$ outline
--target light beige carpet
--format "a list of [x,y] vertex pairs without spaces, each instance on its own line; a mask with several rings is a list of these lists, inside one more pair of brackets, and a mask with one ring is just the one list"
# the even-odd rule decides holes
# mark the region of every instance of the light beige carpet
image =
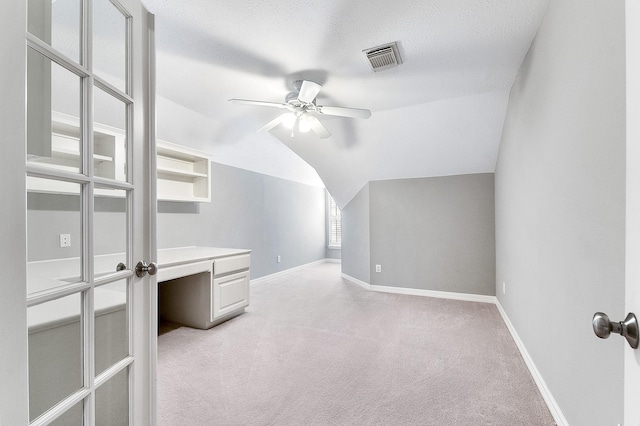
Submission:
[[158,341],[158,419],[160,425],[537,425],[555,424],[495,306],[488,304],[369,292],[340,278],[340,265],[325,262],[251,287],[251,305],[245,314],[206,331],[164,323]]

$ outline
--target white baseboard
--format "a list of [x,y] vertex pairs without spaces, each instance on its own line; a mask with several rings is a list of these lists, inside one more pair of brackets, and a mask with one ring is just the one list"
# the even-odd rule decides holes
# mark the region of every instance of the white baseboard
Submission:
[[344,273],[341,274],[343,278],[367,290],[379,292],[429,297],[436,298],[440,298],[456,300],[477,302],[484,303],[491,303],[495,304],[497,300],[495,296],[473,294],[427,290],[402,287],[372,285],[357,279]]
[[254,285],[262,283],[288,274],[311,266],[320,264],[325,263],[339,263],[342,261],[339,259],[334,259],[324,258],[316,261],[301,265],[281,271],[268,275],[254,279],[250,279],[250,285]]
[[341,259],[333,258],[326,258],[323,260],[327,263],[341,263]]
[[342,272],[341,276],[346,280],[363,288],[367,290],[371,290],[371,285],[367,283],[349,275]]
[[496,305],[499,311],[529,370],[537,386],[555,421],[558,426],[568,426],[568,423],[561,410],[557,402],[550,391],[547,385],[528,352],[524,344],[520,338],[505,311],[496,297]]

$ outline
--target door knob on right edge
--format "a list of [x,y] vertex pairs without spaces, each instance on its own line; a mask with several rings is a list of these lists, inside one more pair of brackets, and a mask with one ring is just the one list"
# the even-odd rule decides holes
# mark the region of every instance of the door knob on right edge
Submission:
[[611,322],[607,314],[600,312],[594,314],[592,322],[594,333],[599,337],[604,339],[608,338],[611,332],[624,336],[629,344],[633,349],[637,349],[640,340],[638,324],[636,316],[632,313],[628,314],[624,321],[618,322]]

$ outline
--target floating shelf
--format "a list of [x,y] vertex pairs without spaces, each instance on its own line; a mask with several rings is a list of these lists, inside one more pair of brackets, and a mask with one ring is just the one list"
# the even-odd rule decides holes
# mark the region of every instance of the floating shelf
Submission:
[[[70,149],[53,147],[52,152],[55,158],[76,159],[80,157],[79,152]],[[104,161],[111,162],[113,161],[113,157],[98,154],[94,154],[93,157],[94,161]]]
[[[82,158],[81,154],[82,146],[79,118],[53,111],[52,116],[50,136],[43,138],[43,144],[37,152],[28,154],[27,159],[29,163],[36,163],[54,169],[74,173],[82,173]],[[126,181],[126,136],[123,130],[98,123],[93,123],[93,171],[95,176],[120,182]],[[34,193],[80,195],[80,185],[55,179],[40,179],[27,177],[27,190]],[[121,198],[123,193],[119,191],[95,188],[94,196],[101,197]]]
[[157,141],[157,196],[158,200],[186,202],[211,202],[210,187],[211,163],[207,154],[190,148],[162,141]]

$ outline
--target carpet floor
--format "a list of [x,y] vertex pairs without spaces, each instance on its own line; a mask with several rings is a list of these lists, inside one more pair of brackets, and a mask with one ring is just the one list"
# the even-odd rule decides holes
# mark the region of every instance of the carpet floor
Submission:
[[246,313],[209,330],[198,330],[171,323],[162,323],[158,343],[158,423],[163,426],[236,425],[549,425],[555,424],[530,374],[495,305],[424,297],[378,293],[365,290],[342,279],[339,264],[325,263],[298,270],[251,287],[251,304]]

